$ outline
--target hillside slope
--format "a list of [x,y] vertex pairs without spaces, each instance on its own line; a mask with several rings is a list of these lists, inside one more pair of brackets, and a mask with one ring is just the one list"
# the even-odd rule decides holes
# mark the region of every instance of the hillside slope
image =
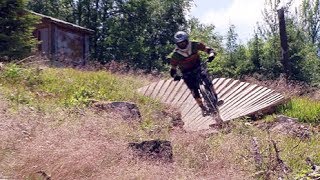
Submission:
[[[141,77],[134,76],[116,75],[105,72],[95,72],[66,69],[47,68],[40,71],[11,66],[1,72],[0,119],[0,175],[12,178],[31,178],[39,176],[49,176],[53,179],[152,179],[156,178],[169,179],[250,179],[285,176],[292,178],[304,171],[311,169],[304,160],[308,157],[318,165],[320,158],[318,151],[320,147],[320,136],[312,126],[304,125],[309,128],[307,136],[301,138],[292,134],[285,134],[270,130],[269,126],[273,126],[274,115],[267,118],[269,122],[261,121],[256,123],[246,120],[236,120],[230,123],[228,127],[219,131],[186,132],[172,123],[174,110],[148,98],[138,96],[134,90],[146,83],[140,82]],[[171,142],[173,153],[173,162],[163,162],[157,159],[141,159],[136,156],[129,147],[129,143],[146,141],[154,139],[167,140]],[[137,104],[143,117],[139,120],[125,119],[119,113],[95,108],[91,105],[92,99],[96,101],[130,101]],[[292,170],[284,173],[278,162],[279,158]],[[261,155],[261,161],[257,163],[256,158],[257,153]],[[257,146],[253,146],[253,138],[258,142]],[[275,142],[277,149],[271,142]],[[276,150],[281,150],[277,155]]]

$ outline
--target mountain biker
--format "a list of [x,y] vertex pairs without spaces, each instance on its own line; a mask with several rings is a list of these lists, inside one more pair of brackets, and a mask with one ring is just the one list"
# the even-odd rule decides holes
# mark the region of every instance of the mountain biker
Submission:
[[[187,33],[183,31],[178,31],[174,36],[174,41],[176,46],[172,53],[167,57],[170,61],[171,67],[170,74],[174,81],[180,81],[181,79],[183,76],[184,81],[191,92],[197,103],[201,109],[203,116],[209,115],[208,108],[204,105],[199,93],[199,87],[196,83],[199,72],[202,79],[212,87],[212,91],[217,100],[217,95],[210,79],[208,75],[206,70],[201,70],[200,58],[199,51],[203,51],[209,54],[208,62],[211,62],[215,57],[215,52],[212,48],[206,47],[203,43],[194,41],[190,41]],[[177,67],[181,71],[182,77],[181,76],[177,74]],[[217,101],[219,106],[223,101]]]

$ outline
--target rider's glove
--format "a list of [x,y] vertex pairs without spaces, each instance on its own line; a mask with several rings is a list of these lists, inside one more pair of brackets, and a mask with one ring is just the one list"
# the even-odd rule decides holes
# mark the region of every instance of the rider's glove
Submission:
[[178,75],[175,75],[174,80],[175,81],[180,81],[182,77]]
[[170,72],[171,77],[174,78],[177,74],[177,70],[175,69],[171,69]]
[[212,54],[211,52],[208,58],[208,62],[212,62],[213,61],[215,57],[215,53],[212,52]]
[[177,74],[177,70],[175,69],[171,69],[170,72],[171,77],[175,80],[173,81],[180,81],[182,77],[178,75]]

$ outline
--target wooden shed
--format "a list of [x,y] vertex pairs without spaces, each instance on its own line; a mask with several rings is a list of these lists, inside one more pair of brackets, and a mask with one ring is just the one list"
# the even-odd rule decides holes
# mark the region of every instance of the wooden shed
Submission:
[[34,34],[40,42],[38,46],[38,50],[42,53],[48,55],[53,58],[74,63],[79,64],[85,63],[89,56],[89,36],[95,32],[90,29],[83,27],[64,21],[48,16],[33,12],[30,12],[41,17],[41,22],[36,27]]

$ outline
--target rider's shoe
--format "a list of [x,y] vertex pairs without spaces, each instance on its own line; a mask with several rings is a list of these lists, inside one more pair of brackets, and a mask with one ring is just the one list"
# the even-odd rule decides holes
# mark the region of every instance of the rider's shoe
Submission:
[[224,102],[223,100],[218,100],[218,96],[215,92],[213,95],[214,95],[216,100],[217,100],[217,106],[221,106]]
[[224,104],[224,101],[222,100],[218,100],[217,105],[218,106],[220,106]]
[[204,117],[210,115],[210,113],[208,108],[204,106],[200,106],[202,113],[203,118]]

